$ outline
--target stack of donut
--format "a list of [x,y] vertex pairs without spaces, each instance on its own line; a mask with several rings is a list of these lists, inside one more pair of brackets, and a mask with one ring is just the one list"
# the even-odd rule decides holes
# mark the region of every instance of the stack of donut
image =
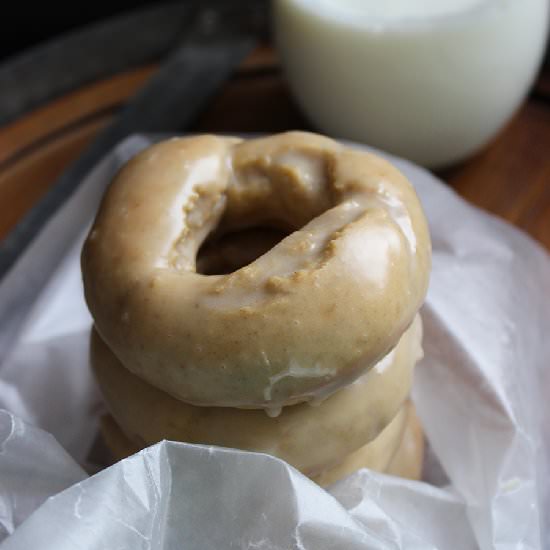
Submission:
[[421,324],[418,312],[427,291],[431,252],[427,223],[413,187],[399,171],[383,159],[315,134],[295,132],[254,139],[208,136],[170,139],[148,148],[125,165],[109,186],[82,252],[82,268],[86,300],[94,320],[91,342],[91,363],[109,411],[102,425],[104,437],[117,459],[164,439],[222,446],[268,453],[283,459],[324,486],[363,466],[413,478],[419,476],[423,451],[422,432],[408,398],[414,365],[421,356]]

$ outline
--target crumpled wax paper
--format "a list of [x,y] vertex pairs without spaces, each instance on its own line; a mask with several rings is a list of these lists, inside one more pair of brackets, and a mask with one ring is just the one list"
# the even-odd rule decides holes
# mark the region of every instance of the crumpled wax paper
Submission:
[[[87,365],[88,334],[91,321],[83,300],[79,264],[80,248],[104,188],[119,165],[154,139],[140,136],[127,139],[99,164],[28,249],[0,286],[0,408],[0,489],[0,550],[47,549],[259,549],[263,550],[386,549],[550,549],[550,376],[547,369],[550,355],[550,258],[533,240],[503,222],[468,205],[429,173],[407,162],[389,157],[414,183],[425,208],[433,237],[433,272],[427,302],[423,310],[425,359],[416,368],[413,396],[431,448],[423,482],[413,482],[363,470],[324,491],[281,460],[265,455],[215,447],[163,442],[91,476],[91,452],[103,406]],[[36,298],[33,294],[33,280],[53,254],[62,251],[63,259]]]

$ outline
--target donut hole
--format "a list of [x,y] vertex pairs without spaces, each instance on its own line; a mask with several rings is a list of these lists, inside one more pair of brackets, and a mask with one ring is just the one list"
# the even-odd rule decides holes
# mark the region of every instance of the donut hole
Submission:
[[196,265],[196,272],[205,275],[222,275],[231,273],[249,264],[267,252],[287,236],[290,232],[278,228],[260,226],[220,233],[219,231],[212,233],[204,242],[198,251]]
[[249,264],[270,250],[285,237],[298,230],[334,206],[329,177],[328,157],[313,151],[286,149],[269,156],[269,162],[255,154],[251,158],[246,152],[246,145],[241,145],[242,150],[233,160],[233,173],[228,184],[221,186],[215,181],[197,185],[183,207],[185,218],[185,228],[173,251],[172,264],[178,269],[195,271],[203,275],[223,275],[230,274]]

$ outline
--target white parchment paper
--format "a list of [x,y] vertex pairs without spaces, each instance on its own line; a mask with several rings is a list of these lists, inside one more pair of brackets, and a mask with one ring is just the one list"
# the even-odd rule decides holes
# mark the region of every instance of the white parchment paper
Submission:
[[[391,158],[416,186],[430,222],[434,247],[432,280],[424,312],[426,357],[416,369],[413,396],[433,453],[428,462],[424,482],[413,482],[363,470],[324,491],[281,460],[266,455],[165,441],[90,477],[90,455],[103,405],[87,365],[87,342],[91,320],[83,301],[79,265],[79,249],[105,186],[119,165],[152,141],[139,136],[126,140],[95,169],[34,242],[0,287],[0,408],[0,485],[0,549],[215,549],[309,550],[340,549],[550,549],[550,376],[548,370],[550,351],[550,258],[529,238],[502,222],[466,204],[429,173],[404,161]],[[64,250],[63,259],[37,298],[27,299],[29,289],[49,253]],[[436,487],[441,465],[450,484]]]

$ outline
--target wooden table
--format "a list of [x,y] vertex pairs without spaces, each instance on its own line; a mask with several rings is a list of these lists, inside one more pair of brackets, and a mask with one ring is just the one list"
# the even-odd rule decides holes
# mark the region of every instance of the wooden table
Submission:
[[[0,129],[0,239],[4,237],[30,207],[39,199],[68,163],[75,159],[98,130],[103,127],[155,69],[155,65],[145,65],[85,86],[64,95],[29,113]],[[468,161],[438,174],[464,197],[473,203],[502,217],[526,231],[550,249],[550,68],[547,64],[541,74],[529,98],[510,123],[486,149]],[[196,123],[193,130],[208,132],[273,132],[291,129],[312,129],[293,102],[275,54],[269,46],[256,49],[243,64]]]

